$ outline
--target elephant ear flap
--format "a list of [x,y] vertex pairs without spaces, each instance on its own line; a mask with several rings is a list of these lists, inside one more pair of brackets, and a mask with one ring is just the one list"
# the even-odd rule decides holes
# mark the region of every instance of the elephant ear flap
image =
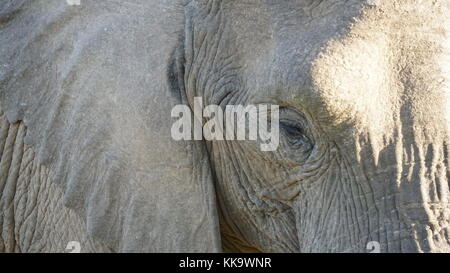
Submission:
[[65,205],[74,210],[84,219],[89,233],[116,251],[173,252],[215,252],[221,249],[212,172],[204,141],[175,141],[171,136],[172,124],[176,121],[171,116],[172,107],[185,102],[179,81],[183,79],[182,68],[175,49],[180,42],[179,36],[184,30],[184,0],[127,2],[82,0],[80,5],[69,5],[64,0],[20,0],[0,2],[0,105],[10,123],[22,120],[27,128],[25,143],[31,147],[39,161],[50,170],[51,180],[60,185]]

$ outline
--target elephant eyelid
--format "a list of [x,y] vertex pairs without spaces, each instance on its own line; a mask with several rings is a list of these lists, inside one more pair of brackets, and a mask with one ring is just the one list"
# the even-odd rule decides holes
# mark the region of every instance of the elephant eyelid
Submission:
[[315,145],[310,130],[308,120],[303,114],[289,107],[280,107],[280,115],[279,124],[280,132],[284,137],[288,146],[286,146],[289,150],[296,151],[296,156],[305,156],[305,154],[309,154]]
[[305,135],[304,126],[299,122],[294,121],[290,120],[280,120],[280,127],[283,128],[286,133],[291,136],[296,136],[296,135],[300,136],[304,136]]
[[311,139],[308,135],[307,130],[308,129],[302,122],[290,119],[280,119],[280,128],[286,137],[290,147],[295,150],[301,149],[308,153],[314,145]]

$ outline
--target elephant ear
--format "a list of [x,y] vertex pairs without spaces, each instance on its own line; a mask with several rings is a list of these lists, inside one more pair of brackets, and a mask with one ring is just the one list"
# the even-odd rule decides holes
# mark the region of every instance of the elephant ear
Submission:
[[185,102],[176,81],[183,78],[174,54],[184,29],[184,2],[172,0],[100,1],[90,0],[72,1],[54,0],[18,0],[0,2],[0,105],[11,123],[22,120],[27,127],[25,142],[33,148],[40,162],[50,169],[53,181],[62,187],[65,205],[77,211],[85,220],[88,232],[117,251],[172,252],[220,252],[220,239],[210,164],[203,142],[173,141],[170,132],[174,121],[171,117],[171,107]]

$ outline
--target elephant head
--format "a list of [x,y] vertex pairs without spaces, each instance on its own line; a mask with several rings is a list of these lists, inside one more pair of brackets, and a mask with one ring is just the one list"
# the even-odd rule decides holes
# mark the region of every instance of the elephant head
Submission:
[[[21,121],[27,126],[24,142],[32,147],[39,162],[50,170],[48,178],[62,187],[64,205],[74,210],[83,218],[88,233],[116,251],[150,251],[335,252],[365,252],[368,242],[377,241],[382,252],[416,252],[449,251],[449,167],[448,156],[450,111],[449,98],[449,29],[450,7],[443,1],[296,0],[288,1],[232,0],[80,1],[80,6],[57,0],[17,0],[0,3],[0,105],[10,123]],[[201,97],[206,105],[279,105],[279,147],[274,151],[261,151],[254,141],[215,140],[209,141],[176,141],[171,136],[171,109],[180,104],[193,107],[194,97]]]

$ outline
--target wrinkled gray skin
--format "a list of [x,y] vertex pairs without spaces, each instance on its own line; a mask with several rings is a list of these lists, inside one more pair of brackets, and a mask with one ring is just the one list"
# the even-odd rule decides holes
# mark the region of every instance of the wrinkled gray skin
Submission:
[[[0,252],[64,252],[68,241],[79,241],[83,252],[109,251],[194,252],[237,251],[250,252],[367,252],[367,242],[378,241],[382,252],[450,252],[449,166],[450,71],[449,2],[445,0],[392,0],[388,1],[342,0],[197,0],[81,1],[81,6],[69,6],[64,0],[8,0],[0,2],[0,103],[2,111],[0,134]],[[203,97],[205,104],[280,104],[281,144],[276,152],[261,152],[257,143],[246,141],[174,141],[170,136],[172,106],[179,104],[192,105],[193,96]]]

